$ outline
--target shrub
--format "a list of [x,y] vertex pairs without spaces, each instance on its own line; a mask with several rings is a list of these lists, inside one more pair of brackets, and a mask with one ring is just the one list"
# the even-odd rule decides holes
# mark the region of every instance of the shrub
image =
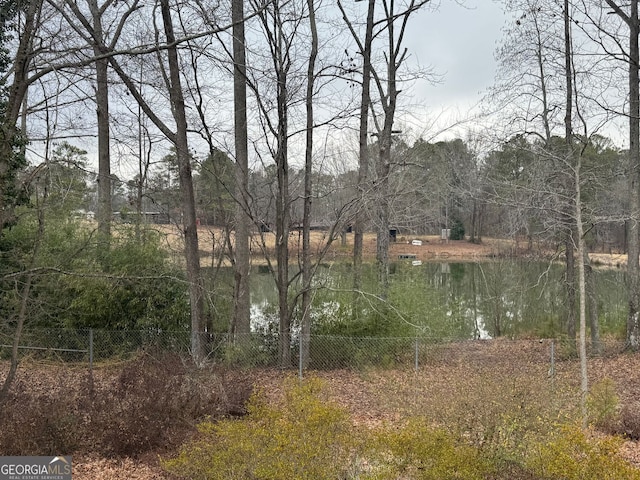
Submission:
[[480,480],[485,479],[492,469],[490,463],[481,457],[478,449],[457,441],[451,434],[442,429],[429,426],[423,419],[413,419],[400,429],[387,428],[376,434],[375,451],[376,461],[372,462],[379,465],[374,478],[400,478],[434,480]]
[[618,431],[619,415],[619,399],[616,393],[615,384],[612,379],[605,379],[591,386],[587,402],[587,408],[591,425],[607,433],[614,433]]
[[531,447],[527,465],[531,471],[542,478],[570,480],[635,480],[640,479],[640,470],[633,468],[630,464],[620,457],[619,452],[621,440],[616,437],[607,437],[601,438],[588,435],[581,429],[575,426],[566,426],[553,433],[548,441],[536,443]]
[[640,413],[637,402],[633,402],[632,404],[626,405],[621,409],[618,430],[614,432],[622,435],[632,440],[640,440]]
[[478,449],[457,440],[445,430],[431,427],[422,419],[413,420],[400,428],[389,427],[371,431],[364,427],[352,427],[345,411],[323,397],[320,383],[313,378],[299,385],[294,378],[286,384],[283,401],[275,404],[268,402],[264,394],[252,396],[246,418],[216,422],[207,421],[199,425],[200,437],[184,446],[177,457],[163,462],[164,467],[171,472],[190,479],[254,479],[285,480],[293,479],[334,480],[347,478],[378,479],[397,478],[435,480],[484,480],[493,470],[491,464],[482,458]]
[[247,418],[235,420],[229,419],[215,423],[208,421],[199,425],[200,438],[184,447],[178,457],[163,462],[166,469],[174,473],[194,479],[243,479],[266,478],[271,480],[310,479],[317,480],[342,478],[349,468],[356,443],[346,412],[322,398],[319,381],[311,379],[299,384],[292,378],[286,387],[281,405],[270,405],[263,394],[254,395],[249,402]]
[[249,396],[251,388],[247,382],[234,381],[231,388],[224,378],[208,372],[207,379],[199,377],[198,372],[190,371],[177,355],[165,355],[159,359],[142,353],[136,360],[127,363],[111,385],[94,395],[91,411],[91,431],[96,433],[95,443],[101,446],[103,452],[110,455],[133,456],[155,449],[179,445],[190,431],[194,422],[207,416],[214,417],[241,412]]
[[0,450],[3,455],[54,455],[73,452],[80,445],[81,429],[80,418],[75,409],[75,398],[66,396],[54,397],[40,397],[32,395],[23,391],[11,395],[2,407],[2,415],[0,419]]
[[211,418],[229,415],[243,415],[251,390],[251,384],[245,373],[203,372],[190,368],[175,354],[155,358],[141,353],[136,359],[126,363],[113,374],[101,372],[94,386],[87,382],[84,372],[52,368],[45,372],[33,365],[22,367],[6,401],[2,406],[0,418],[0,451],[4,455],[51,455],[81,452],[110,456],[134,456],[153,450],[176,447],[193,431],[195,423],[207,417]]

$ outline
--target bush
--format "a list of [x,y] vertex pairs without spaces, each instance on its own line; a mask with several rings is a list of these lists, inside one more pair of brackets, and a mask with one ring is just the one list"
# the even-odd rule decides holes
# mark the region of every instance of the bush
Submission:
[[629,439],[636,441],[640,439],[640,413],[637,402],[633,402],[632,404],[626,405],[621,409],[618,429],[614,432],[622,435]]
[[491,464],[481,457],[478,449],[459,442],[449,433],[442,429],[431,427],[422,419],[413,419],[401,429],[395,429],[387,428],[376,435],[375,452],[376,460],[372,463],[381,465],[379,469],[374,478],[401,478],[431,480],[483,480],[492,470]]
[[334,480],[347,478],[376,479],[397,478],[435,480],[482,480],[493,471],[490,463],[481,458],[478,449],[460,442],[444,430],[431,427],[422,419],[413,420],[399,429],[389,427],[371,431],[364,427],[352,427],[345,411],[323,397],[319,381],[311,379],[299,384],[292,378],[285,388],[283,400],[276,404],[269,404],[264,394],[255,395],[249,403],[248,416],[237,420],[207,421],[199,425],[200,438],[185,445],[177,457],[163,462],[164,467],[171,472],[190,479],[254,479],[287,480],[293,479]]
[[207,416],[216,417],[242,412],[251,390],[250,384],[234,381],[231,388],[223,378],[209,372],[206,379],[199,376],[198,372],[190,371],[178,356],[168,355],[158,358],[143,354],[134,361],[128,362],[112,384],[95,395],[91,408],[91,431],[99,433],[95,442],[101,445],[102,451],[108,455],[133,456],[155,449],[179,445],[191,430],[194,422]]
[[223,420],[217,423],[209,421],[199,424],[200,438],[184,446],[179,456],[163,462],[166,469],[174,473],[193,479],[251,479],[260,478],[274,480],[306,479],[315,480],[343,478],[349,467],[356,442],[345,411],[320,396],[320,383],[315,380],[308,380],[301,384],[292,378],[286,387],[282,404],[274,406],[268,403],[264,394],[253,395],[249,403],[247,417],[239,420]]
[[0,452],[4,455],[29,456],[34,455],[59,455],[62,451],[66,454],[75,451],[79,446],[82,432],[80,418],[75,407],[75,398],[63,396],[53,398],[49,397],[40,397],[24,392],[19,392],[11,395],[2,407],[2,415],[0,419]]
[[0,414],[0,451],[4,455],[54,455],[81,452],[107,456],[134,456],[154,450],[176,447],[194,430],[195,423],[207,417],[214,418],[230,415],[242,415],[251,392],[250,379],[242,372],[232,377],[226,372],[203,372],[190,369],[178,356],[170,355],[155,358],[141,353],[135,360],[128,362],[114,374],[100,371],[100,378],[94,386],[87,382],[85,373],[49,368],[46,372],[32,365],[23,367]]
[[531,447],[527,465],[532,472],[542,478],[570,480],[635,480],[640,479],[640,470],[635,469],[619,455],[621,440],[616,437],[596,437],[587,435],[583,430],[575,426],[565,426],[552,434],[550,440],[535,444]]
[[616,433],[619,427],[619,399],[616,393],[615,384],[612,379],[605,379],[591,386],[587,402],[587,411],[589,412],[590,424],[606,433]]

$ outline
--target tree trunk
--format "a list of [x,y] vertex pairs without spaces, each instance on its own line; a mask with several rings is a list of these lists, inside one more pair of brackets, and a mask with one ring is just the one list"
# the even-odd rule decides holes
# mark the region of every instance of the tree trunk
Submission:
[[167,52],[169,71],[169,94],[173,114],[176,124],[175,144],[180,186],[185,246],[185,256],[190,298],[191,316],[191,353],[196,364],[201,365],[206,356],[204,337],[204,315],[203,286],[200,268],[195,202],[187,134],[187,125],[184,101],[181,84],[179,62],[172,22],[169,0],[160,0],[161,9],[166,40],[168,45]]
[[291,339],[291,322],[288,297],[289,289],[289,251],[288,247],[289,231],[289,220],[288,165],[284,143],[277,159],[278,164],[277,177],[278,189],[276,201],[276,251],[277,265],[276,280],[278,292],[279,318],[279,353],[280,363],[283,368],[291,367],[291,353],[290,349]]
[[360,111],[359,140],[358,194],[358,204],[355,215],[354,229],[353,266],[353,287],[355,296],[353,305],[354,313],[358,316],[359,294],[362,288],[362,266],[363,244],[367,213],[365,206],[367,191],[367,183],[369,174],[368,129],[369,106],[371,101],[370,95],[371,67],[371,55],[373,32],[373,26],[375,6],[375,0],[369,0],[368,5],[365,39],[362,52],[363,58],[363,72]]
[[248,155],[246,69],[245,35],[244,26],[244,0],[232,0],[233,42],[234,72],[234,123],[236,163],[235,168],[236,194],[237,200],[235,230],[235,261],[234,310],[232,322],[232,332],[241,336],[247,336],[250,332],[250,291],[249,284],[250,262],[250,234],[251,218],[250,214],[248,180],[249,176]]
[[107,260],[110,245],[112,207],[111,193],[112,189],[112,180],[110,168],[110,156],[109,105],[107,75],[108,60],[99,60],[96,64],[96,80],[97,84],[96,95],[98,134],[98,209],[97,213],[100,256],[103,262]]
[[[397,85],[397,69],[404,55],[396,43],[394,24],[395,20],[394,3],[384,3],[388,36],[386,92],[382,91],[382,86],[378,81],[379,94],[381,99],[384,116],[383,128],[378,132],[379,150],[377,170],[376,200],[377,226],[377,259],[380,295],[384,299],[388,297],[389,283],[389,232],[390,228],[389,217],[389,178],[391,171],[391,156],[393,128],[396,110],[398,92]],[[401,39],[406,23],[403,23],[400,36]]]
[[477,200],[473,197],[472,204],[471,226],[470,231],[470,237],[469,239],[470,243],[479,243],[476,239],[476,235],[477,207]]
[[638,226],[640,211],[640,104],[639,69],[640,57],[638,39],[640,32],[640,23],[638,19],[638,0],[631,0],[630,5],[631,11],[629,21],[630,38],[629,55],[629,159],[631,168],[629,173],[630,189],[629,195],[630,199],[631,218],[629,226],[628,259],[629,301],[629,309],[627,323],[627,346],[634,350],[640,349],[640,267],[639,263],[640,249],[640,232]]
[[377,172],[376,197],[376,222],[377,230],[376,255],[378,275],[379,290],[379,294],[382,299],[387,299],[389,291],[389,254],[390,234],[389,211],[389,182],[391,155],[390,148],[390,143],[391,137],[389,128],[389,136],[384,131],[380,137],[380,147]]
[[565,284],[567,295],[567,314],[566,329],[569,341],[571,342],[571,347],[575,348],[576,337],[577,333],[576,315],[575,260],[574,246],[573,237],[571,233],[571,227],[565,223],[565,228],[570,230],[568,233],[564,233],[565,237],[564,241],[565,251]]
[[309,362],[311,323],[310,315],[312,292],[311,284],[312,280],[311,247],[310,241],[312,197],[313,189],[312,181],[313,153],[313,140],[314,118],[313,107],[315,76],[315,66],[318,50],[318,34],[316,25],[314,0],[307,0],[309,15],[309,21],[311,33],[311,47],[307,73],[306,108],[306,139],[305,162],[304,193],[303,223],[302,278],[303,287],[302,298],[302,309],[300,349],[301,360],[300,364],[301,368],[306,368]]
[[587,256],[584,239],[584,231],[582,217],[581,188],[581,170],[582,158],[581,153],[575,154],[573,140],[573,78],[572,55],[571,22],[569,7],[569,0],[564,0],[565,78],[566,82],[565,131],[566,161],[573,169],[574,217],[577,240],[578,267],[579,313],[579,351],[581,378],[581,396],[582,426],[586,429],[588,422],[587,409],[588,379],[586,345],[586,299],[585,276],[585,256]]
[[577,232],[578,250],[578,257],[580,260],[578,266],[579,304],[580,331],[579,338],[579,353],[581,370],[581,397],[582,425],[585,430],[588,425],[587,398],[588,394],[588,377],[587,362],[586,339],[586,297],[585,264],[582,260],[586,253],[582,217],[580,177],[580,165],[581,161],[579,157],[578,164],[575,169],[575,208]]
[[[19,135],[17,124],[21,108],[24,108],[23,102],[26,98],[29,84],[28,79],[31,58],[32,42],[37,30],[42,1],[36,0],[27,3],[26,7],[22,13],[22,30],[18,32],[19,41],[15,56],[12,82],[8,89],[8,95],[4,113],[0,121],[0,237],[5,226],[12,221],[14,208],[20,202],[17,172],[27,164],[23,155],[18,156],[16,151]],[[19,361],[19,347],[23,328],[26,321],[28,301],[31,289],[33,275],[27,272],[21,294],[21,302],[18,314],[16,328],[13,335],[9,370],[0,390],[0,407],[5,403],[17,372]],[[38,232],[30,266],[35,264],[44,230],[43,212],[38,211]]]
[[[573,348],[575,348],[576,332],[576,314],[575,269],[575,258],[574,253],[575,243],[573,237],[574,230],[573,225],[577,218],[572,218],[571,208],[567,206],[567,211],[564,217],[565,239],[566,279],[568,316],[567,321],[567,332]],[[568,10],[569,6],[567,0],[565,0],[564,9],[564,33],[566,98],[564,123],[565,127],[565,139],[566,161],[571,169],[573,156],[574,158],[572,115],[573,99],[570,26],[570,20]],[[579,255],[579,264],[583,263],[583,257]],[[574,185],[577,190],[579,185]],[[580,237],[576,240],[580,242]]]
[[[111,230],[112,204],[111,194],[112,190],[112,180],[110,166],[110,135],[108,69],[109,60],[105,58],[97,60],[95,64],[96,72],[96,89],[95,94],[98,136],[98,198],[97,207],[98,235],[98,258],[103,265],[107,267]],[[102,46],[104,42],[102,23],[102,14],[96,0],[89,0],[88,4],[91,14],[93,26],[95,43],[93,47],[94,55],[99,56],[104,53]]]
[[588,307],[589,323],[591,342],[593,354],[598,355],[602,355],[602,346],[600,336],[598,313],[597,291],[596,290],[593,271],[587,250],[585,247],[584,252],[585,285]]
[[11,84],[7,87],[7,98],[4,111],[0,122],[0,237],[5,226],[14,220],[14,208],[20,201],[17,173],[26,165],[26,160],[17,154],[16,146],[20,137],[17,128],[17,124],[23,102],[26,97],[29,84],[28,76],[32,57],[31,53],[33,40],[37,32],[42,4],[41,0],[27,2],[24,9],[21,13],[22,29],[17,32],[18,43],[13,64]]
[[[282,31],[276,33],[275,59],[278,66],[277,77],[277,106],[278,112],[276,165],[277,183],[276,206],[276,251],[277,265],[276,280],[278,292],[279,308],[279,353],[280,363],[283,368],[291,367],[291,317],[289,307],[289,255],[290,207],[288,157],[288,115],[287,76],[282,41]],[[280,24],[275,28],[282,29],[282,25]]]

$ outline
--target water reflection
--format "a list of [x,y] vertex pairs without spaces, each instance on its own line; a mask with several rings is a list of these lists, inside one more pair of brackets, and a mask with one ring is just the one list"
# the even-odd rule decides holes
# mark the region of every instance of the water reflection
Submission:
[[[501,260],[481,263],[425,263],[415,266],[410,261],[393,263],[388,303],[383,302],[377,298],[375,265],[366,265],[363,277],[363,293],[356,306],[352,289],[352,273],[350,264],[337,263],[320,269],[314,280],[314,295],[312,315],[314,333],[377,335],[420,335],[442,338],[486,338],[532,334],[551,337],[564,332],[567,313],[563,266],[539,262]],[[595,270],[598,313],[602,334],[624,332],[626,312],[626,292],[623,274],[620,270]],[[252,329],[263,331],[277,322],[277,292],[271,275],[254,272],[252,279]]]

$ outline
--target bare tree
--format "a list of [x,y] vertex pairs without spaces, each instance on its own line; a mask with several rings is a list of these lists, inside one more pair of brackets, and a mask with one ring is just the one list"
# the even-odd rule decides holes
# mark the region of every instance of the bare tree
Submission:
[[3,72],[3,81],[11,77],[11,82],[7,88],[5,104],[1,112],[0,125],[0,236],[5,226],[14,220],[13,214],[16,204],[20,202],[20,187],[17,174],[26,164],[19,144],[23,141],[17,128],[17,123],[21,113],[29,85],[36,80],[30,75],[32,63],[34,59],[33,50],[40,26],[40,16],[43,3],[39,0],[27,2],[25,9],[19,9],[17,1],[13,6],[7,4],[7,15],[2,20],[2,35],[5,40],[10,28],[9,22],[14,21],[17,29],[18,43],[8,72]]
[[[267,259],[271,269],[274,273],[276,286],[278,293],[278,314],[279,320],[278,349],[281,366],[291,366],[291,334],[293,307],[289,300],[289,294],[291,282],[289,268],[290,255],[289,248],[289,239],[291,223],[290,210],[291,202],[289,173],[289,116],[293,96],[290,90],[291,75],[295,59],[294,51],[296,44],[298,30],[303,20],[296,1],[284,4],[276,0],[263,8],[262,4],[255,6],[269,53],[264,60],[270,74],[268,85],[265,77],[260,81],[250,78],[250,85],[255,95],[265,135],[274,140],[268,143],[268,151],[275,164],[273,196],[275,208],[275,266]],[[270,90],[274,93],[270,97],[265,90]],[[257,72],[251,71],[250,76]]]
[[[345,22],[364,59],[365,65],[371,68],[363,72],[363,85],[362,104],[369,102],[371,107],[375,105],[367,91],[370,73],[376,87],[381,114],[371,110],[377,144],[377,154],[371,191],[375,196],[375,204],[374,220],[376,231],[376,254],[381,298],[386,298],[389,286],[389,239],[390,219],[389,177],[391,172],[393,135],[399,133],[394,127],[398,98],[401,91],[398,87],[398,73],[408,53],[403,43],[406,27],[412,14],[428,3],[430,0],[412,0],[398,9],[394,1],[383,0],[382,5],[383,14],[380,20],[372,22],[374,11],[371,3],[368,12],[364,44],[360,40],[357,31],[340,2],[338,4]],[[369,166],[366,149],[366,130],[369,124],[363,120],[363,115],[368,114],[370,108],[361,105],[361,113],[359,134],[360,146],[360,161],[359,188],[362,192],[362,180],[367,178]],[[387,40],[384,49],[384,68],[378,68],[371,62],[372,46],[368,43],[370,34],[372,39],[381,36]],[[354,248],[354,264],[361,253],[360,248],[357,244]]]
[[180,74],[180,66],[170,7],[169,0],[160,0],[161,11],[167,47],[167,60],[169,71],[169,81],[167,85],[177,132],[172,140],[175,147],[179,173],[185,245],[185,254],[191,306],[191,347],[194,360],[199,364],[203,361],[206,355],[203,335],[205,328],[203,295],[204,291],[200,269],[200,265],[197,226],[194,193],[187,133],[187,123]]
[[640,230],[638,225],[640,208],[640,77],[639,73],[640,63],[639,38],[640,32],[640,19],[638,15],[638,0],[631,0],[625,4],[612,0],[606,0],[606,3],[628,27],[628,50],[622,53],[628,65],[628,111],[629,133],[629,197],[631,216],[628,228],[628,259],[627,264],[629,288],[629,310],[627,320],[627,346],[634,350],[640,349]]
[[[354,269],[353,286],[356,300],[359,297],[359,292],[362,287],[362,269],[363,241],[366,222],[366,212],[364,204],[369,172],[369,152],[368,147],[369,125],[369,113],[371,100],[370,95],[371,71],[372,67],[371,62],[373,34],[375,6],[375,0],[369,0],[368,5],[366,21],[365,37],[362,43],[357,35],[353,37],[363,58],[361,95],[359,119],[359,146],[358,185],[359,205],[355,213],[355,219],[353,227],[354,235],[353,257]],[[343,12],[343,18],[349,22],[340,2],[337,3]],[[359,310],[356,303],[356,312]]]
[[302,271],[301,330],[300,354],[303,360],[300,365],[305,367],[309,360],[309,345],[311,329],[311,314],[312,287],[311,283],[313,279],[310,236],[311,228],[311,215],[313,188],[312,178],[313,172],[314,109],[313,111],[316,60],[318,53],[318,34],[316,22],[314,0],[307,0],[307,4],[311,37],[311,45],[307,73],[307,83],[305,96],[306,118],[306,145],[305,152],[303,226]]
[[124,4],[124,11],[118,11],[117,19],[111,31],[106,31],[104,25],[105,17],[111,8],[120,10],[123,6],[111,0],[106,1],[99,5],[97,0],[87,0],[88,15],[82,12],[77,2],[66,1],[65,3],[80,24],[78,26],[61,6],[57,7],[75,31],[91,46],[95,59],[95,97],[97,120],[98,146],[98,207],[97,216],[100,247],[99,254],[103,262],[108,258],[112,211],[112,203],[111,199],[112,185],[110,143],[111,139],[110,130],[109,105],[109,82],[108,73],[109,59],[104,54],[115,49],[128,19],[138,8],[138,0]]
[[[189,295],[191,315],[191,352],[195,362],[199,364],[205,359],[205,349],[203,333],[205,329],[203,287],[200,265],[194,191],[188,143],[186,114],[181,79],[181,69],[178,52],[179,41],[174,32],[170,6],[168,0],[160,0],[159,4],[165,42],[143,50],[148,53],[158,53],[165,50],[168,73],[161,76],[164,80],[171,107],[171,112],[175,126],[175,132],[168,126],[145,99],[132,76],[128,74],[120,63],[112,46],[101,43],[99,48],[109,60],[111,66],[146,115],[171,143],[175,147],[180,187],[183,232],[185,245],[184,250],[187,276],[189,283]],[[93,37],[93,41],[100,42],[99,38]]]
[[[584,238],[584,229],[583,224],[581,183],[582,153],[574,151],[573,115],[574,103],[573,89],[574,85],[574,79],[573,50],[570,8],[569,0],[564,0],[563,16],[564,20],[564,44],[566,95],[564,123],[565,123],[565,135],[566,157],[568,163],[573,166],[574,176],[573,180],[574,188],[574,208],[578,264],[579,317],[579,352],[581,371],[581,407],[583,428],[586,429],[588,421],[587,410],[588,380],[586,343],[586,293],[585,264],[584,259],[587,255]],[[572,252],[574,247],[571,245]]]
[[[550,171],[542,164],[537,174],[541,178],[547,175],[547,185],[539,185],[545,189],[553,186],[555,206],[547,203],[544,210],[536,206],[528,211],[541,213],[529,217],[538,219],[540,225],[549,225],[552,229],[544,228],[541,233],[550,232],[562,238],[565,264],[565,283],[567,294],[567,316],[566,327],[569,338],[575,343],[577,333],[576,260],[576,248],[579,242],[577,237],[575,207],[568,199],[574,197],[575,165],[567,160],[575,158],[576,142],[586,145],[590,143],[587,128],[580,138],[573,134],[572,108],[583,108],[588,104],[596,104],[597,100],[586,83],[577,86],[574,63],[581,61],[580,71],[589,71],[590,82],[595,85],[600,73],[590,58],[589,52],[575,52],[571,43],[570,29],[565,23],[570,22],[581,24],[580,19],[567,17],[571,3],[562,4],[559,12],[554,4],[550,9],[540,0],[516,0],[508,3],[509,7],[522,12],[511,29],[507,30],[507,38],[499,51],[501,70],[506,77],[496,86],[492,96],[497,105],[504,105],[510,113],[506,116],[519,133],[539,138],[544,147],[536,153],[554,166],[555,171]],[[560,130],[559,119],[563,110],[565,114],[563,121],[564,135],[564,155],[560,154],[556,131]],[[597,338],[596,306],[592,305],[592,335]],[[587,252],[578,257],[577,263],[589,271]],[[602,124],[596,124],[591,133],[596,132]],[[564,38],[564,46],[559,45],[558,38]],[[519,102],[518,95],[526,98],[526,102]],[[550,219],[556,224],[550,226]]]
[[236,193],[237,203],[235,229],[235,279],[234,310],[233,323],[235,332],[242,334],[250,333],[250,300],[249,283],[250,261],[250,229],[252,222],[250,212],[248,183],[249,179],[247,106],[247,74],[245,44],[244,13],[244,0],[232,0],[233,46],[234,69],[233,73],[234,91],[234,129],[236,168],[235,176],[236,180]]

